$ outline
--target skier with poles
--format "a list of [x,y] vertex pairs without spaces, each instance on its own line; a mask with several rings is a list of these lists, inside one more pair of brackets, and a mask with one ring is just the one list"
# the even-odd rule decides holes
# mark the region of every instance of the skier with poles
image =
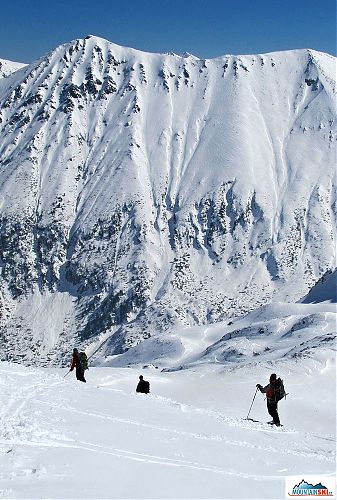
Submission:
[[280,421],[278,413],[278,403],[286,394],[284,389],[283,382],[280,378],[277,379],[276,373],[271,373],[269,383],[264,387],[259,384],[256,385],[257,389],[259,389],[261,393],[265,393],[267,398],[267,408],[270,415],[273,419],[269,424],[280,426]]
[[272,416],[273,420],[267,423],[274,425],[279,426],[281,425],[278,413],[278,409],[277,407],[278,403],[286,394],[283,383],[282,379],[278,378],[275,373],[271,374],[269,384],[264,387],[260,384],[256,384],[256,390],[246,418],[246,420],[257,421],[249,417],[258,389],[261,393],[265,393],[267,398],[267,408],[270,415]]
[[73,353],[72,362],[71,366],[70,371],[73,371],[74,368],[76,368],[76,379],[85,383],[86,381],[84,377],[84,373],[87,368],[88,370],[88,359],[85,353],[84,352],[79,353],[77,348],[74,348]]

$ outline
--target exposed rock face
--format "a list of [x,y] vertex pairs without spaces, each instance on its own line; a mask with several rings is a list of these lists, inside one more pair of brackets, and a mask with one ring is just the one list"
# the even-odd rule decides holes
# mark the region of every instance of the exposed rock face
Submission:
[[190,325],[213,322],[237,316],[274,299],[290,301],[302,298],[319,278],[335,267],[336,224],[335,175],[336,135],[334,57],[308,50],[250,56],[228,56],[212,60],[144,53],[120,47],[99,38],[88,37],[57,48],[47,56],[0,81],[0,270],[0,357],[45,363],[62,362],[64,354],[75,342],[84,346],[100,339],[108,353],[118,353],[155,333],[164,332],[176,324]]

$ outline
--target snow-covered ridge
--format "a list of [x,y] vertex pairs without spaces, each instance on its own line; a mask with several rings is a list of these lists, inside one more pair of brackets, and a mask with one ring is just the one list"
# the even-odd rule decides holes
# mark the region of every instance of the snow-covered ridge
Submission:
[[92,351],[92,362],[104,366],[120,367],[151,364],[165,371],[174,371],[213,364],[222,364],[234,368],[239,365],[254,367],[258,364],[272,364],[280,369],[290,360],[299,361],[320,356],[334,356],[336,351],[336,304],[325,303],[311,304],[287,304],[275,303],[263,306],[243,317],[229,322],[220,322],[213,325],[179,328],[163,336],[154,336],[131,348],[126,353],[116,356],[108,357],[109,347],[104,346],[96,353]]
[[11,61],[2,59],[0,59],[0,78],[8,77],[10,75],[20,69],[26,66],[26,64]]
[[183,326],[202,325],[237,317],[273,300],[289,302],[300,300],[321,277],[335,268],[336,225],[335,172],[336,122],[334,58],[308,49],[252,56],[229,56],[208,60],[165,54],[151,54],[121,47],[94,36],[62,45],[44,57],[0,81],[0,267],[1,355],[45,363],[58,360],[76,342],[85,346],[103,342],[109,353],[119,353],[148,337]]

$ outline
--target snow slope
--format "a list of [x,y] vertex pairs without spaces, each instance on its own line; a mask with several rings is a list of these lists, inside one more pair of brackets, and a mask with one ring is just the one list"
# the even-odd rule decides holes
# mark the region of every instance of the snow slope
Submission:
[[319,356],[334,356],[336,351],[337,323],[336,304],[323,303],[307,304],[274,303],[257,309],[247,315],[228,322],[220,322],[214,325],[177,329],[165,334],[158,334],[129,349],[125,354],[109,357],[109,345],[104,345],[97,351],[88,351],[93,363],[105,366],[125,366],[154,364],[162,369],[171,371],[215,363],[234,367],[238,365],[247,367],[262,363],[280,363],[293,360],[315,359]]
[[0,78],[7,77],[18,70],[27,65],[25,64],[11,61],[7,60],[0,59]]
[[97,37],[91,36],[60,46],[37,61],[0,80],[0,348],[0,358],[46,365],[63,363],[64,355],[74,343],[88,349],[103,342],[113,356],[156,334],[234,319],[272,301],[291,303],[301,300],[322,276],[336,268],[336,198],[335,166],[336,152],[336,58],[309,49],[259,55],[226,56],[210,60],[166,54],[151,54],[121,47]]
[[304,303],[325,302],[337,303],[337,273],[336,269],[333,273],[328,273],[322,277],[320,281],[316,284],[304,298],[302,302]]
[[[323,356],[315,361],[308,359],[301,362],[289,361],[278,367],[277,373],[283,377],[289,394],[286,401],[281,401],[279,411],[284,427],[278,428],[245,420],[257,383],[266,383],[273,365],[262,364],[247,368],[226,369],[219,366],[205,366],[185,371],[167,373],[152,369],[143,370],[144,376],[151,381],[151,395],[137,395],[134,391],[140,370],[109,368],[89,368],[86,385],[75,381],[73,374],[63,379],[61,370],[26,368],[16,364],[0,363],[0,498],[214,498],[284,498],[285,476],[297,474],[318,474],[321,478],[335,473],[335,359],[330,356]],[[262,394],[258,394],[250,416],[265,422],[268,418]]]

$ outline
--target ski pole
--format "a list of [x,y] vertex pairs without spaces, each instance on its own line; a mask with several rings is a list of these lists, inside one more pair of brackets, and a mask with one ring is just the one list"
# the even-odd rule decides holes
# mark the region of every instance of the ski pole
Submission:
[[69,374],[71,370],[70,370],[64,375],[63,379],[64,378]]
[[249,415],[255,399],[257,392],[258,388],[256,386],[256,389],[251,405],[249,409],[249,411],[247,415],[246,419],[248,419]]

